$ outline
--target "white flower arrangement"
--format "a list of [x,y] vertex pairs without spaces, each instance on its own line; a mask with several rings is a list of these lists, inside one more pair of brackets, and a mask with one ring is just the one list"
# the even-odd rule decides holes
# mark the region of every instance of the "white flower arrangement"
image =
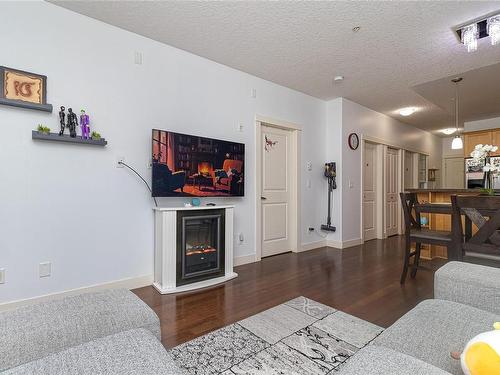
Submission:
[[490,157],[490,153],[498,151],[498,146],[478,144],[471,153],[470,156],[479,164],[484,162],[483,172],[496,172],[500,171],[497,165],[493,165],[489,163],[489,160],[485,160]]
[[500,172],[500,167],[499,165],[489,164],[491,163],[486,163],[483,167],[483,172],[491,172],[495,174],[499,172]]
[[478,144],[471,153],[470,155],[473,159],[476,165],[483,165],[482,169],[484,173],[485,171],[486,185],[484,191],[485,192],[490,195],[494,195],[493,182],[493,176],[494,176],[500,173],[500,164],[491,163],[490,154],[498,150],[498,146]]

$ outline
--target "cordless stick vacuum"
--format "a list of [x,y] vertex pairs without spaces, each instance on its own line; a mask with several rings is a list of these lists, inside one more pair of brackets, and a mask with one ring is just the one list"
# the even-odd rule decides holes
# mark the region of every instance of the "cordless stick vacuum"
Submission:
[[327,224],[321,225],[321,230],[336,232],[336,227],[331,225],[331,199],[333,191],[336,187],[336,162],[331,162],[329,163],[325,163],[325,167],[324,174],[328,181],[328,209]]

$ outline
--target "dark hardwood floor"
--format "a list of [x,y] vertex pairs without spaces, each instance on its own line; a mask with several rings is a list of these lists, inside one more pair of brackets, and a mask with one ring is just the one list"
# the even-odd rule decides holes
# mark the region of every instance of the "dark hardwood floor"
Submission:
[[[415,281],[409,278],[404,286],[399,285],[399,281],[403,260],[403,237],[396,236],[385,240],[374,240],[359,246],[343,250],[328,248],[322,248],[297,254],[289,253],[264,259],[260,262],[235,267],[239,277],[222,285],[196,292],[173,295],[161,295],[151,287],[140,288],[133,291],[157,313],[161,321],[163,343],[167,349],[247,317],[301,295],[341,310],[382,326],[387,327],[422,300],[432,298],[433,290],[433,271],[420,270]],[[445,263],[442,259],[426,262],[428,267],[436,269]]]

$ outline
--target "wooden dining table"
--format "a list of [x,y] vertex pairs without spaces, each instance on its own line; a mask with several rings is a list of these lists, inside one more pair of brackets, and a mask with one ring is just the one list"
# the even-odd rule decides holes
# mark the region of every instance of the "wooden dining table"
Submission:
[[[452,215],[453,211],[451,201],[450,203],[444,202],[434,203],[428,202],[423,203],[419,203],[415,205],[415,209],[420,213],[439,214]],[[460,248],[459,244],[452,244],[448,249],[448,259],[453,260],[457,260],[461,259],[460,254]],[[472,234],[472,222],[468,216],[463,213],[464,218],[465,216],[464,234],[466,238],[471,238]]]

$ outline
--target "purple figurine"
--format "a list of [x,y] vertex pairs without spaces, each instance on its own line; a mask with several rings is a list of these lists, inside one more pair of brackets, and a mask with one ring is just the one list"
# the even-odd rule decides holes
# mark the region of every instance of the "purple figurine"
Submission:
[[81,134],[83,139],[90,139],[90,122],[89,117],[82,108],[80,118]]

